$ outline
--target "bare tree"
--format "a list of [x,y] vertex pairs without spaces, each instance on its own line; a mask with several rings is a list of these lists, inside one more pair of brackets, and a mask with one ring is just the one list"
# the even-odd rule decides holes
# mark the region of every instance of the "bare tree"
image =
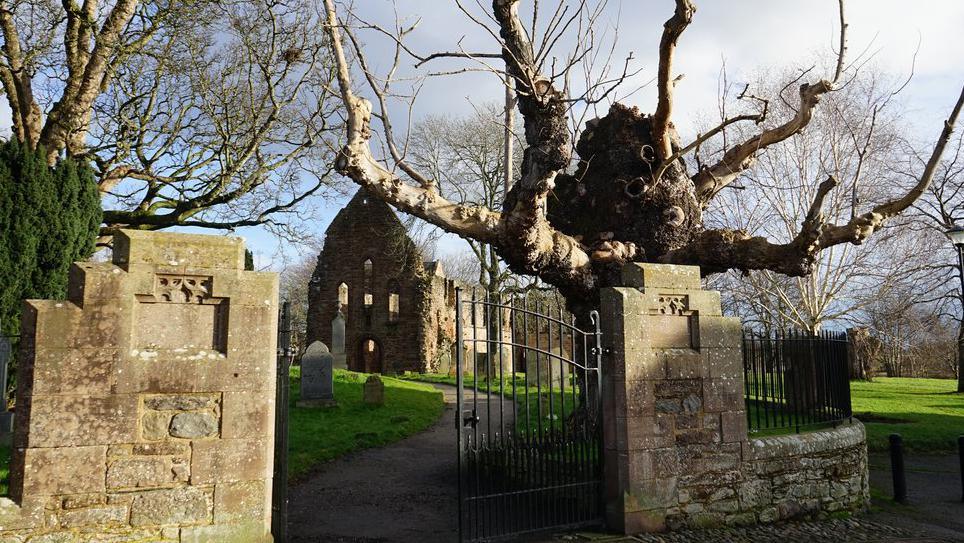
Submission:
[[[809,180],[831,177],[838,181],[837,189],[826,196],[822,211],[826,221],[841,222],[855,216],[861,203],[885,201],[892,190],[891,175],[893,160],[904,152],[897,120],[903,114],[894,99],[906,81],[892,82],[878,71],[867,68],[836,92],[828,94],[806,131],[774,145],[749,168],[739,189],[721,192],[707,212],[707,223],[736,227],[752,235],[788,242],[797,234],[799,217],[805,214],[818,189]],[[910,266],[917,249],[900,236],[904,229],[884,228],[862,251],[849,244],[831,246],[816,255],[810,275],[791,277],[767,270],[728,274],[724,290],[745,322],[768,329],[792,327],[817,332],[826,322],[850,319],[861,309],[901,279],[917,275],[918,267]],[[768,105],[770,115],[785,117],[793,114],[791,103],[780,100]],[[749,136],[739,128],[733,131],[741,139]],[[767,95],[779,95],[781,89],[768,89]],[[721,100],[720,115],[725,117],[725,102]],[[760,81],[754,86],[766,89],[767,81]]]
[[[937,237],[964,220],[964,137],[958,135],[951,145],[951,151],[939,165],[934,181],[920,200],[915,203],[915,217],[917,226]],[[958,381],[958,392],[964,393],[964,318],[964,279],[964,270],[958,264],[957,256],[945,243],[945,249],[924,253],[932,257],[930,263],[931,276],[930,289],[925,301],[935,305],[938,312],[944,317],[957,321],[958,334],[957,339],[956,374]],[[896,168],[899,174],[906,176],[910,170],[922,161],[921,154],[911,152],[909,162],[902,168]]]
[[443,266],[447,277],[456,280],[468,286],[477,286],[480,275],[479,262],[475,254],[468,250],[460,253],[452,253],[444,255],[439,259]]
[[[823,203],[839,182],[835,178],[811,179],[812,199],[798,218],[802,224],[788,241],[775,241],[729,227],[707,228],[702,213],[722,191],[745,173],[769,147],[793,137],[808,126],[822,97],[843,85],[853,70],[846,65],[846,24],[841,24],[837,63],[825,78],[804,70],[786,89],[797,84],[792,115],[775,120],[768,118],[766,104],[777,98],[753,101],[757,109],[727,118],[691,143],[682,144],[673,126],[674,88],[678,81],[672,67],[677,43],[697,11],[691,0],[676,0],[674,14],[665,22],[659,48],[658,97],[654,116],[614,103],[605,118],[589,120],[573,146],[572,119],[606,99],[630,70],[590,78],[577,90],[574,83],[581,67],[598,59],[601,43],[596,32],[602,3],[560,0],[545,22],[540,19],[543,3],[535,3],[524,21],[519,0],[494,0],[486,13],[473,11],[458,1],[459,9],[493,38],[492,50],[479,52],[463,50],[419,55],[403,42],[410,29],[398,24],[393,32],[359,19],[347,5],[336,9],[336,0],[325,0],[328,35],[338,70],[339,89],[347,111],[347,141],[336,162],[337,170],[393,205],[453,233],[492,245],[513,271],[538,276],[559,288],[573,308],[596,305],[599,288],[612,283],[617,265],[630,260],[701,265],[705,273],[761,269],[799,277],[812,273],[819,252],[835,245],[863,243],[889,219],[911,206],[927,189],[964,101],[964,89],[916,182],[894,197],[863,208],[838,224],[823,215]],[[482,69],[513,81],[524,126],[526,148],[518,182],[509,191],[501,210],[459,204],[444,197],[430,174],[418,170],[406,157],[406,148],[394,132],[386,106],[398,61],[407,54],[423,65],[441,57],[464,59],[468,69]],[[385,74],[375,74],[358,37],[364,28],[386,35],[395,42],[397,63]],[[693,151],[740,122],[758,124],[751,136],[726,147],[708,162],[696,164],[696,173],[688,172]],[[372,153],[373,117],[381,123],[379,134],[388,149],[387,166]],[[353,72],[360,74],[374,103],[363,97],[353,83]],[[505,72],[487,64],[497,56],[506,64]],[[575,44],[568,52],[553,51],[561,43]],[[575,173],[570,173],[574,148],[579,153]],[[600,70],[582,69],[583,73],[600,75]],[[611,59],[602,58],[602,65],[613,66]]]
[[873,301],[864,311],[870,334],[876,343],[877,365],[885,370],[889,377],[938,377],[956,376],[955,335],[952,331],[952,326],[929,306],[918,302],[919,294],[912,289],[893,289]]
[[[508,132],[499,117],[504,114],[500,106],[489,103],[477,107],[475,113],[467,117],[429,116],[415,126],[409,141],[409,150],[413,166],[427,173],[437,184],[439,193],[445,198],[462,205],[498,209],[502,207],[507,187],[506,137],[515,138],[510,126]],[[478,275],[472,280],[491,294],[499,293],[511,274],[498,255],[494,246],[471,239],[465,239],[477,262]]]
[[311,1],[229,0],[186,2],[147,2],[136,0],[1,0],[0,17],[3,45],[0,51],[0,82],[13,116],[12,136],[32,146],[45,148],[51,161],[62,155],[88,159],[94,165],[105,208],[105,235],[117,227],[155,229],[178,225],[224,228],[284,222],[271,217],[295,210],[305,197],[319,190],[327,176],[330,149],[327,120],[338,104],[330,99],[331,59],[322,36],[317,35],[317,13]]
[[312,253],[298,258],[286,264],[280,272],[280,278],[279,293],[281,300],[289,302],[289,314],[291,318],[292,344],[298,353],[306,349],[305,340],[306,335],[310,285],[317,263],[317,255],[321,250],[321,243],[316,242],[311,246],[316,249]]

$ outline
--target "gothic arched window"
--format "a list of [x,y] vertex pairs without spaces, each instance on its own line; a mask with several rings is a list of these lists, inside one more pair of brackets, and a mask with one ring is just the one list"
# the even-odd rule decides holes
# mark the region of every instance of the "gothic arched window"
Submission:
[[339,309],[344,313],[348,305],[349,301],[349,289],[347,283],[341,282],[338,287],[338,297]]
[[364,297],[364,304],[366,308],[370,308],[373,304],[373,263],[371,259],[366,259],[363,264],[363,275]]
[[388,318],[389,322],[397,322],[399,319],[399,306],[400,302],[399,291],[399,285],[397,280],[393,280],[389,282],[388,289]]

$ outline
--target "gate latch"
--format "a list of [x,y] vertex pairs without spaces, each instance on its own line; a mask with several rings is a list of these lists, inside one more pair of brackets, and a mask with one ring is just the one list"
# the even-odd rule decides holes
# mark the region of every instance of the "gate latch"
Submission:
[[463,411],[463,426],[470,426],[474,428],[480,421],[480,419],[477,414],[474,409],[470,411]]

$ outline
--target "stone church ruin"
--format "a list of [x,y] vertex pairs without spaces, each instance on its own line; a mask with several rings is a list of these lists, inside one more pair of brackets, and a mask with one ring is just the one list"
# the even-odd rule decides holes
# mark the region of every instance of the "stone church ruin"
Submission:
[[371,197],[362,188],[335,217],[326,232],[325,245],[310,284],[307,335],[307,342],[321,341],[328,345],[335,359],[335,366],[370,373],[388,373],[440,371],[447,372],[451,366],[455,333],[454,312],[456,282],[446,277],[440,263],[423,261],[421,253],[394,212],[386,203]]

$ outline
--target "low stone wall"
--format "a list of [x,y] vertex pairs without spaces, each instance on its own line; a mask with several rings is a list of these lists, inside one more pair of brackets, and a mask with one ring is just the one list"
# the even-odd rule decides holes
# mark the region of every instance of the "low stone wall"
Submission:
[[864,426],[856,420],[851,424],[846,424],[836,428],[808,433],[752,439],[742,444],[742,469],[701,480],[682,481],[678,507],[668,510],[667,525],[671,528],[690,526],[740,525],[772,522],[789,519],[821,517],[833,512],[862,510],[869,502],[869,484],[867,472],[867,454]]

